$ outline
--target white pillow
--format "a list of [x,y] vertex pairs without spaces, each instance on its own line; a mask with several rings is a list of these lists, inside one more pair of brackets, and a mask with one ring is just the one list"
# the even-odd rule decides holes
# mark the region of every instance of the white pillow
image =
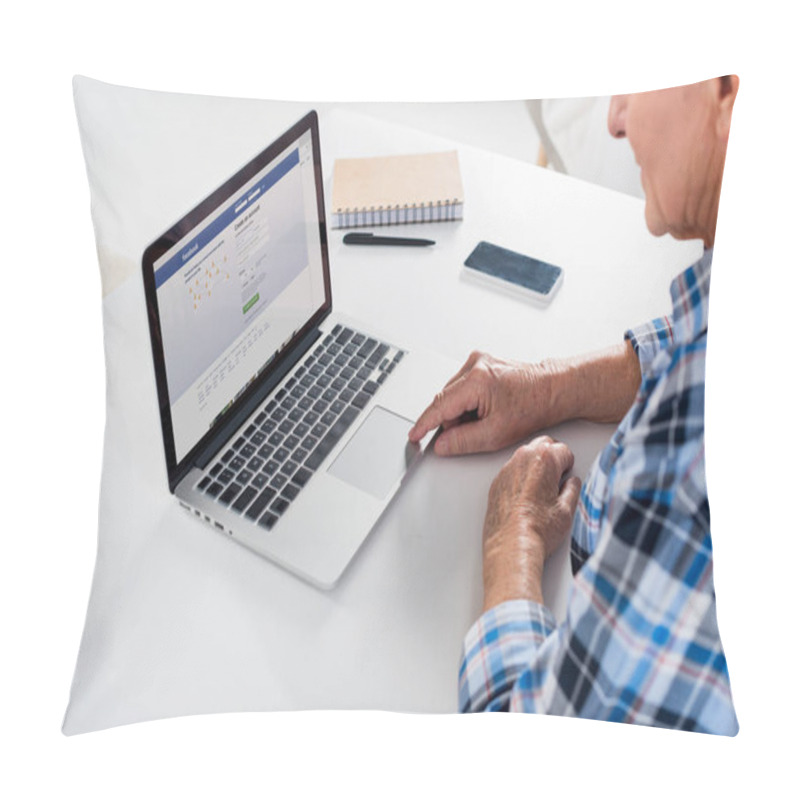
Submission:
[[[384,710],[443,712],[456,710],[457,670],[462,638],[481,606],[474,596],[441,598],[453,627],[443,632],[427,624],[428,609],[385,601],[387,574],[413,598],[416,585],[435,585],[426,548],[444,548],[443,538],[421,537],[413,545],[388,536],[372,536],[366,545],[389,569],[362,571],[331,593],[316,591],[284,571],[200,527],[168,493],[141,275],[140,256],[154,239],[311,108],[307,104],[169,94],[112,86],[84,78],[74,79],[75,102],[91,193],[93,218],[102,279],[107,391],[106,426],[100,504],[98,553],[88,612],[63,730],[69,735],[144,720],[221,711],[378,708]],[[441,500],[440,490],[458,494],[450,502],[470,506],[476,520],[482,519],[486,493],[463,492],[463,463],[441,465],[449,490],[419,480],[428,496]],[[458,546],[449,583],[480,591],[480,524],[472,547]],[[410,531],[417,516],[437,514],[431,501],[416,509],[407,496],[394,508]],[[422,689],[413,678],[419,672],[436,678]],[[419,635],[408,636],[410,614]],[[495,454],[496,462],[498,470],[507,456]],[[447,514],[442,511],[441,528],[447,529]]]

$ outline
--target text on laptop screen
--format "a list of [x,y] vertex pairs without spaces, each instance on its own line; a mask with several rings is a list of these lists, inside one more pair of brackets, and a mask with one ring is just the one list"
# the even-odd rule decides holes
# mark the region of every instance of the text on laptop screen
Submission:
[[179,462],[325,301],[325,291],[317,207],[311,134],[309,130],[153,264],[176,454]]

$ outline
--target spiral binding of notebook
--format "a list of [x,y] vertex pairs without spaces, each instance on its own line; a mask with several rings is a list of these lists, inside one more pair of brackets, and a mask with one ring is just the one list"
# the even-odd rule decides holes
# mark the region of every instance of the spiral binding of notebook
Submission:
[[334,165],[333,194],[331,228],[343,228],[452,221],[463,219],[464,197],[457,152],[450,152],[372,158],[338,159]]
[[463,218],[463,203],[456,200],[448,201],[408,206],[408,205],[386,208],[382,207],[365,209],[337,209],[332,215],[332,228],[344,228],[430,222],[449,221]]

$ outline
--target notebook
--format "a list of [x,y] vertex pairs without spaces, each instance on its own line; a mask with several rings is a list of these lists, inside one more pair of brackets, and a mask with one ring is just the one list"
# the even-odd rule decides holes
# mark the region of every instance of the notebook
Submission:
[[365,158],[337,159],[334,166],[332,203],[333,207],[332,227],[338,228],[455,220],[463,218],[464,196],[457,151]]
[[312,111],[184,216],[144,251],[142,267],[169,489],[185,509],[202,523],[322,588],[334,586],[422,452],[408,443],[407,431],[452,371],[452,364],[428,351],[411,352],[396,342],[334,312],[327,243],[317,114]]

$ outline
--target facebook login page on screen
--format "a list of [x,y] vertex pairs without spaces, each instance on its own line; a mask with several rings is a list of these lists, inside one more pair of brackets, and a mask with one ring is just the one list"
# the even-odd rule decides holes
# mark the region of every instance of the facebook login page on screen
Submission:
[[157,295],[177,462],[182,459],[325,300],[311,136],[307,131],[297,142],[271,162],[230,199],[168,251],[154,264]]

